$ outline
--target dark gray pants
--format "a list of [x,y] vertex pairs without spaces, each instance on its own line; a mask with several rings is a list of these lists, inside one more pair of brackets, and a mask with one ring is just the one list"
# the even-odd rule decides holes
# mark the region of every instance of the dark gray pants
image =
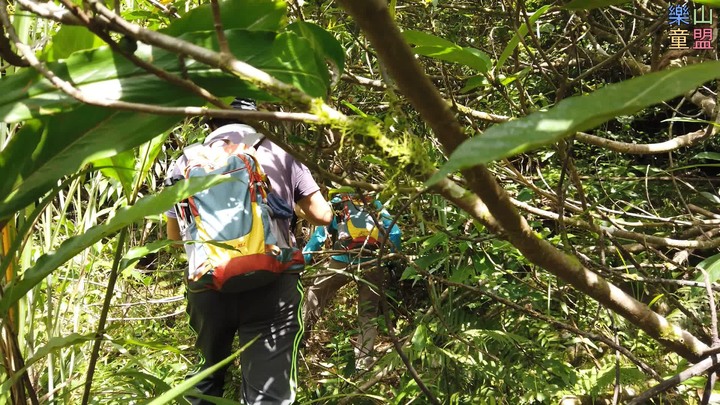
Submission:
[[[226,358],[231,354],[232,344],[237,333],[241,347],[256,337],[260,337],[240,355],[242,378],[242,398],[246,404],[290,404],[294,402],[297,384],[297,352],[302,333],[300,306],[303,294],[298,274],[283,274],[278,280],[266,286],[243,293],[230,294],[214,291],[188,292],[188,311],[191,326],[197,333],[196,347],[200,350],[204,360],[200,371]],[[200,382],[196,387],[202,394],[222,397],[227,366]],[[196,398],[187,398],[194,404],[211,404]]]
[[379,330],[375,319],[379,313],[380,304],[379,285],[385,281],[387,270],[382,267],[378,268],[376,265],[350,264],[334,260],[330,260],[326,265],[327,271],[314,278],[306,292],[306,299],[303,305],[304,323],[308,331],[312,331],[315,324],[321,316],[325,308],[332,300],[340,288],[357,278],[358,290],[358,333],[355,351],[356,361],[365,362],[374,352],[374,343]]

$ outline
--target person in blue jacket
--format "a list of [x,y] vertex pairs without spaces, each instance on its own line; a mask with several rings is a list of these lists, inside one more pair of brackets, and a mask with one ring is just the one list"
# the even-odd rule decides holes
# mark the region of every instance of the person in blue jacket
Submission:
[[[312,263],[314,259],[326,270],[313,279],[306,291],[303,309],[306,333],[309,334],[325,308],[332,300],[339,289],[351,281],[356,280],[358,285],[358,329],[357,342],[354,349],[357,369],[366,369],[373,361],[374,344],[377,334],[377,324],[375,319],[379,313],[380,296],[379,287],[387,278],[388,270],[384,263],[377,265],[377,255],[365,249],[349,249],[338,240],[343,238],[342,233],[346,228],[342,213],[342,194],[338,193],[330,201],[337,212],[330,225],[317,227],[303,250],[306,263]],[[387,240],[385,248],[387,253],[399,250],[401,242],[401,231],[390,215],[379,200],[373,199],[371,211],[375,213],[378,221],[382,223],[383,239]],[[309,253],[321,251],[325,248],[341,251],[346,249],[347,253],[339,253],[331,256]]]

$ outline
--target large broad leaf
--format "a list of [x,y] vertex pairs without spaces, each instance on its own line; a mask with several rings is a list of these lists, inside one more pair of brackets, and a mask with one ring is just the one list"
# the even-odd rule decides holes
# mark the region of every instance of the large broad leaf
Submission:
[[[222,23],[225,30],[234,29],[243,29],[257,31],[278,31],[285,23],[287,14],[285,1],[281,0],[226,0],[219,3]],[[196,31],[207,31],[215,29],[210,4],[206,3],[192,10],[180,19],[175,21],[162,32],[170,35],[177,36],[184,33]]]
[[130,149],[107,158],[98,159],[92,162],[93,166],[101,171],[103,175],[119,182],[122,187],[125,196],[129,197],[132,193],[133,183],[135,176],[135,160],[136,158],[134,150]]
[[720,0],[696,0],[692,1],[695,3],[704,4],[713,7],[720,7]]
[[[528,24],[522,24],[518,29],[506,46],[498,60],[496,66],[497,69],[501,68],[517,46],[520,42],[520,40],[526,36],[529,31],[530,27],[528,27]],[[547,5],[542,7],[537,10],[530,16],[529,21],[530,24],[534,24],[551,6]]]
[[315,49],[317,54],[322,55],[333,63],[337,67],[339,76],[343,73],[344,69],[345,55],[344,49],[334,36],[316,24],[299,21],[288,26],[287,30],[293,32],[306,39],[310,42],[312,47]]
[[[171,85],[113,52],[107,46],[96,49],[74,53],[64,62],[49,63],[48,67],[59,77],[70,82],[86,93],[112,100],[119,100],[159,105],[200,105],[201,101],[183,89]],[[234,30],[226,32],[233,54],[240,59],[286,83],[294,85],[313,97],[324,96],[328,91],[327,68],[319,63],[310,42],[291,32],[280,33]],[[77,100],[60,91],[33,69],[26,70],[0,80],[0,121],[15,122],[38,116],[67,111],[76,107],[80,104]],[[185,69],[189,78],[220,97],[239,96],[252,97],[259,100],[273,100],[274,98],[229,74],[190,59],[186,60],[184,70],[176,54],[157,48],[140,44],[135,55],[170,73],[180,76]],[[180,38],[208,49],[218,49],[217,40],[214,32],[197,32],[184,35]]]
[[152,242],[144,246],[139,246],[131,248],[123,257],[120,263],[119,268],[124,270],[150,254],[157,252],[169,246],[180,242],[165,239]]
[[102,40],[90,31],[83,27],[67,25],[63,25],[53,37],[52,41],[52,45],[49,49],[47,60],[53,61],[66,58],[76,51],[95,48],[105,44]]
[[[713,283],[720,279],[720,254],[716,254],[706,259],[699,263],[696,267],[708,273],[710,283]],[[705,282],[704,274],[700,273],[696,279],[696,281],[701,282]]]
[[451,42],[433,35],[418,31],[408,30],[403,32],[403,36],[407,42],[415,46],[412,50],[417,54],[445,61],[457,63],[470,67],[480,72],[487,72],[491,63],[489,57],[481,51],[473,48],[463,47]]
[[164,142],[170,134],[167,130],[164,134],[155,137],[150,141],[143,144],[138,150],[132,149],[127,150],[110,157],[96,160],[92,162],[93,167],[99,169],[103,175],[119,182],[122,187],[125,194],[128,198],[131,196],[134,185],[142,182],[159,153]]
[[73,111],[47,118],[45,126],[41,121],[35,120],[26,123],[21,131],[13,137],[5,149],[0,152],[0,219],[6,218],[41,197],[63,176],[73,173],[91,161],[112,156],[141,144],[172,127],[177,121],[178,117],[153,115],[119,111],[85,105],[81,105]]
[[221,182],[231,180],[226,176],[208,176],[181,181],[157,194],[144,197],[136,202],[133,206],[124,208],[117,211],[115,216],[102,224],[92,227],[83,234],[69,238],[54,252],[41,256],[32,267],[23,272],[21,278],[13,280],[5,289],[4,294],[0,300],[0,314],[7,314],[8,309],[24,296],[27,292],[38,284],[61,265],[93,244],[127,226],[147,216],[159,214],[169,209],[178,201]]
[[631,1],[629,0],[573,0],[565,6],[568,9],[575,10],[586,9],[592,9],[599,8],[626,3]]
[[[327,68],[318,56],[309,41],[292,32],[283,32],[278,34],[266,32],[236,31],[225,32],[233,53],[238,59],[266,72],[276,78],[286,83],[293,85],[313,97],[322,97],[327,95],[329,87]],[[190,72],[190,77],[197,83],[220,96],[235,96],[251,90],[246,83],[235,78],[231,81],[227,80],[228,76],[216,69],[210,70],[204,68],[195,72]],[[207,48],[218,49],[217,38],[213,32],[187,34],[184,38],[192,39],[192,42]],[[275,100],[275,98],[256,90],[256,99]]]
[[588,95],[574,97],[564,100],[549,110],[534,113],[528,116],[491,127],[483,134],[467,140],[454,151],[447,162],[427,183],[432,184],[451,172],[500,159],[551,144],[577,132],[587,130],[618,116],[632,114],[644,108],[678,96],[704,83],[720,76],[720,62],[708,62],[671,70],[649,74],[623,82],[607,86]]

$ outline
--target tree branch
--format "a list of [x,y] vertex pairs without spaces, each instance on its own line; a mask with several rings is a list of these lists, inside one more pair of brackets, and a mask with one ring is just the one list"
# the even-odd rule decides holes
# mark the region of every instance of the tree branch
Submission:
[[714,135],[714,131],[710,127],[706,129],[700,130],[676,137],[667,141],[657,143],[645,144],[635,144],[616,141],[584,133],[577,133],[575,137],[578,141],[621,153],[641,155],[667,153],[685,147],[693,146]]
[[717,355],[713,355],[706,358],[683,371],[646,391],[632,400],[628,405],[635,405],[644,404],[650,399],[661,393],[666,391],[673,387],[678,385],[687,380],[693,377],[701,375],[711,370],[716,370],[720,365],[720,361]]
[[[608,235],[631,240],[645,244],[683,249],[713,249],[720,246],[720,238],[705,240],[684,240],[657,236],[623,230],[616,227],[599,226],[590,224],[582,220],[571,217],[563,217],[564,221],[569,224],[598,233],[602,232]],[[557,213],[541,209],[520,201],[510,198],[513,205],[530,213],[557,221],[560,221],[560,215]]]
[[26,67],[30,66],[28,62],[13,51],[7,37],[5,35],[5,30],[3,25],[0,25],[0,59],[3,59],[11,65],[18,67]]

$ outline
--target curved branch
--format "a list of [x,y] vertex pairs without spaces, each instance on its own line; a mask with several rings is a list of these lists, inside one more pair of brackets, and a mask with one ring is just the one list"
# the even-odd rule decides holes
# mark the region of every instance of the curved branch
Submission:
[[[662,246],[683,249],[697,249],[702,250],[720,247],[720,238],[708,240],[684,240],[657,236],[623,230],[616,227],[594,226],[582,220],[572,217],[563,217],[563,220],[568,224],[583,228],[598,233],[602,232],[608,235],[631,240],[647,245]],[[510,200],[513,205],[527,212],[553,220],[560,220],[560,215],[554,212],[541,209],[511,198]]]
[[12,49],[10,43],[8,39],[5,35],[5,30],[4,25],[0,24],[0,59],[3,59],[11,65],[18,67],[26,67],[30,66],[27,60],[16,54]]
[[659,154],[673,151],[684,147],[693,146],[715,134],[712,128],[707,128],[676,137],[667,141],[663,142],[647,144],[635,144],[616,141],[594,135],[583,133],[577,133],[575,139],[581,142],[597,146],[620,153],[643,155],[652,154]]
[[17,1],[17,4],[23,9],[30,11],[40,17],[62,23],[68,25],[84,25],[82,21],[68,10],[59,6],[53,2],[41,3],[30,1]]
[[67,9],[72,11],[75,16],[81,20],[88,29],[108,44],[113,51],[122,55],[137,66],[172,84],[174,84],[189,91],[206,100],[212,104],[222,109],[230,109],[230,107],[208,91],[189,80],[174,75],[157,67],[151,63],[145,61],[134,55],[134,51],[129,51],[114,41],[107,32],[100,28],[94,22],[84,11],[69,0],[60,0],[61,3],[65,5]]
[[715,97],[703,94],[699,91],[695,90],[685,94],[685,98],[689,101],[702,109],[707,116],[714,117],[717,105]]
[[632,400],[629,404],[630,405],[642,404],[659,394],[668,390],[673,387],[678,385],[690,378],[701,375],[710,370],[717,370],[720,365],[720,359],[717,355],[713,355],[706,358],[683,371],[644,392]]
[[[282,93],[291,103],[301,106],[308,110],[319,110],[331,120],[347,120],[344,115],[311,97],[295,87],[279,80],[267,73],[233,57],[219,53],[174,37],[150,30],[128,22],[96,0],[91,0],[90,3],[97,13],[108,19],[113,28],[122,33],[144,42],[178,54],[187,55],[202,63],[223,69],[227,72],[251,83],[261,89],[274,94]],[[19,0],[17,1],[25,4],[29,0]]]

